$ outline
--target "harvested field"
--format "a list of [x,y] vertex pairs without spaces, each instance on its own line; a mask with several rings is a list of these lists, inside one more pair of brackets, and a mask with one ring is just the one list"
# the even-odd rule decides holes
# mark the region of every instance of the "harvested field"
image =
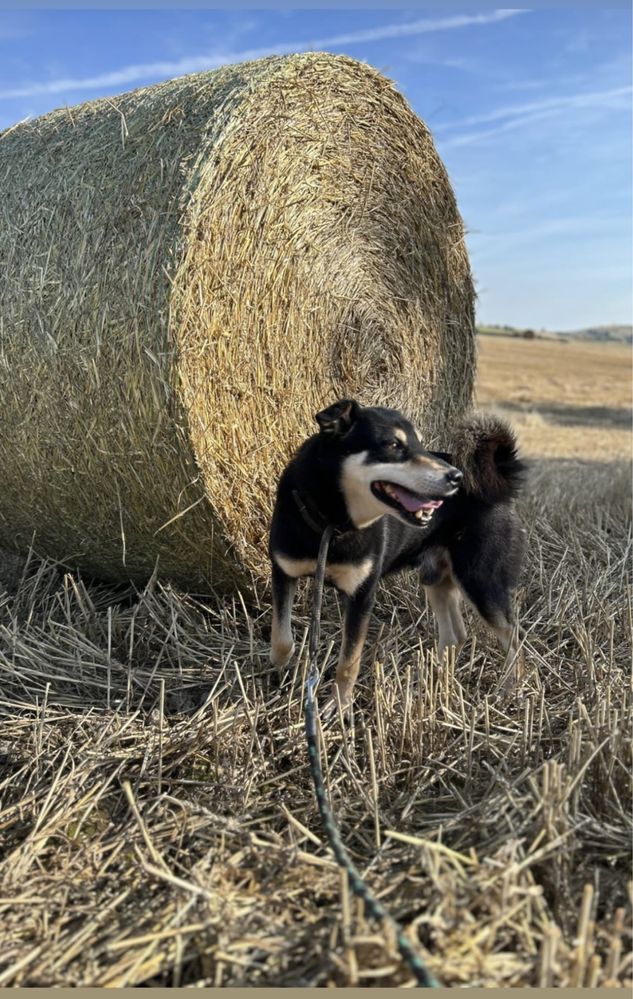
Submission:
[[479,367],[476,400],[481,407],[492,407],[512,420],[519,433],[524,453],[529,456],[604,461],[631,458],[632,354],[629,346],[557,340],[527,340],[485,335],[479,337]]
[[[152,581],[142,592],[87,584],[34,560],[0,588],[0,669],[2,694],[0,919],[4,927],[0,985],[92,985],[397,985],[411,981],[379,927],[367,924],[348,894],[323,838],[308,774],[301,716],[302,656],[281,690],[271,684],[266,660],[267,600],[249,617],[237,597],[219,606]],[[500,658],[483,626],[448,672],[434,662],[430,616],[412,574],[380,595],[351,728],[334,725],[324,733],[329,792],[346,842],[368,882],[417,943],[442,984],[500,986],[630,985],[631,690],[630,477],[617,445],[577,460],[566,449],[567,431],[586,443],[585,425],[564,428],[557,454],[549,422],[546,434],[530,436],[516,411],[518,431],[534,461],[522,507],[530,549],[521,600],[528,668],[522,696],[507,704],[497,700]],[[480,401],[515,402],[508,379],[493,373],[511,358],[510,347],[482,344]],[[544,390],[552,371],[541,344],[512,341],[511,350],[539,349],[530,388],[534,407],[557,401]],[[625,404],[586,389],[572,363],[563,371],[568,403],[599,407]],[[330,593],[324,610],[323,653],[334,657],[340,632],[339,605]],[[297,621],[305,636],[306,602]],[[605,438],[624,431],[601,425]]]

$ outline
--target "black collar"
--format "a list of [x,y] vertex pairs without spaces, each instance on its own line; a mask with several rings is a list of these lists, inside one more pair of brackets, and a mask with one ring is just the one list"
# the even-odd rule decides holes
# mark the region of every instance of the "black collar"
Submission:
[[334,534],[340,535],[357,529],[348,517],[343,522],[336,524],[332,524],[324,515],[310,498],[305,494],[300,493],[298,490],[292,490],[292,495],[300,513],[306,524],[316,533],[320,535],[324,532],[325,528],[329,526],[333,528]]

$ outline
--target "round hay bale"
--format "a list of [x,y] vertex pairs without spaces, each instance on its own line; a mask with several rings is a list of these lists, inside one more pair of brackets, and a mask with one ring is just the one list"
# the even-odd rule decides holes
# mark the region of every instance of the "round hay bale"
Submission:
[[0,544],[29,546],[100,577],[144,579],[154,570],[191,586],[247,585],[265,566],[265,541],[277,477],[295,445],[315,428],[312,414],[339,396],[354,396],[366,404],[396,405],[412,415],[432,440],[441,427],[458,419],[471,399],[474,368],[473,290],[460,217],[447,176],[427,129],[390,82],[368,66],[345,57],[311,53],[236,65],[53,112],[1,134],[0,265],[2,288],[0,311]]

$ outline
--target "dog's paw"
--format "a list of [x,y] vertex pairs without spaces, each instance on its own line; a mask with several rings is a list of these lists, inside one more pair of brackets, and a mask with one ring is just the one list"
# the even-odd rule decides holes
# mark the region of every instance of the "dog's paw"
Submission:
[[512,710],[520,710],[525,702],[527,695],[524,684],[518,681],[515,675],[511,675],[499,684],[494,694],[494,699],[499,706],[503,709]]
[[269,663],[278,670],[280,675],[286,667],[294,655],[295,647],[295,643],[287,644],[279,644],[272,647],[269,656]]
[[501,679],[500,683],[498,696],[504,702],[509,702],[513,700],[523,701],[522,692],[523,682],[525,678],[525,657],[523,648],[519,649],[508,654],[504,664],[504,674]]
[[458,643],[444,644],[439,644],[437,651],[437,660],[439,665],[446,668],[457,661],[464,644],[464,642],[456,642]]
[[326,702],[321,713],[322,720],[326,723],[330,723],[341,714],[345,722],[351,711],[353,698],[351,689],[341,688],[334,683],[332,693]]
[[527,696],[525,691],[521,686],[508,685],[504,684],[492,693],[492,701],[499,710],[511,716],[515,716],[523,711]]
[[284,686],[287,678],[287,672],[283,670],[285,669],[274,666],[268,671],[268,681],[271,688],[278,689]]

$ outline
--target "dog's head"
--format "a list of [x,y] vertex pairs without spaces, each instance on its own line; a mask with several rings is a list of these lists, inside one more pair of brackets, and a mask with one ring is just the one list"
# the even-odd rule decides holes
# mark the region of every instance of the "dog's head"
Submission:
[[329,448],[336,451],[340,459],[340,485],[350,518],[357,527],[363,527],[387,513],[410,525],[420,527],[428,525],[436,509],[441,506],[444,499],[457,491],[462,473],[437,454],[423,449],[419,433],[399,411],[382,407],[363,407],[353,400],[340,400],[315,415],[322,435]]

